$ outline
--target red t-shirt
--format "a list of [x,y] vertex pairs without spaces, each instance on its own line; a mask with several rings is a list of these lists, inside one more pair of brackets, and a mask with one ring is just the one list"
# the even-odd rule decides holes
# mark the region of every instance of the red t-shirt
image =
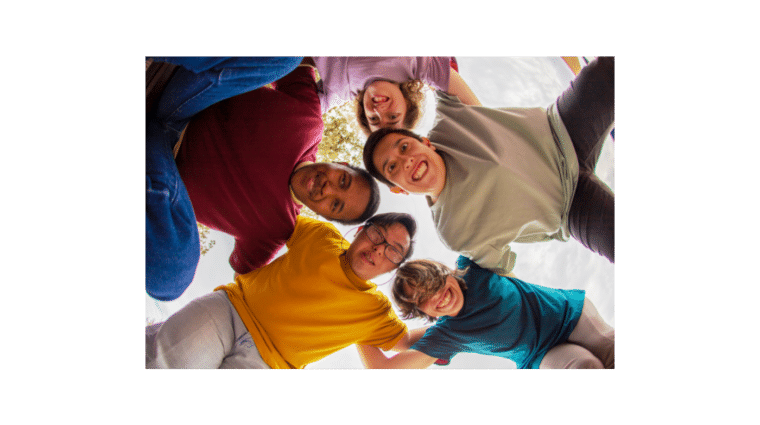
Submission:
[[298,67],[293,72],[274,83],[275,88],[264,87],[220,102],[199,113],[189,124],[176,160],[179,171],[190,197],[197,221],[209,227],[232,235],[235,239],[235,246],[229,262],[237,273],[243,274],[267,264],[292,234],[300,207],[292,199],[289,188],[289,178],[296,165],[304,161],[315,161],[317,149],[323,133],[321,110],[313,70],[308,67]]

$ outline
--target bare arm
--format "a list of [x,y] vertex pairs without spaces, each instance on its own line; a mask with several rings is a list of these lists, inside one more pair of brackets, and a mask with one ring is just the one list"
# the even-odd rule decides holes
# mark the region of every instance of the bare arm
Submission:
[[369,369],[401,369],[426,368],[434,363],[436,359],[416,350],[408,350],[402,353],[397,354],[389,358],[377,347],[362,345],[357,345],[358,351],[364,365]]
[[462,103],[467,105],[482,106],[480,102],[474,93],[465,82],[460,75],[460,74],[451,68],[450,73],[448,93],[449,94],[457,96]]
[[426,326],[426,327],[414,329],[406,333],[402,339],[398,341],[396,345],[390,349],[392,350],[400,352],[408,350],[414,344],[423,336],[425,332],[430,326]]

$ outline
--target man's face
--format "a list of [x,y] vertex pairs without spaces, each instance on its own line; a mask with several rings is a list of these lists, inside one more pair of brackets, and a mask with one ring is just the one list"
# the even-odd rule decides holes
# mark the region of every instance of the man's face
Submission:
[[[367,235],[367,229],[363,228],[347,250],[346,255],[349,263],[352,269],[357,276],[364,280],[369,280],[395,269],[398,265],[390,261],[384,253],[387,245],[385,243],[375,244],[371,241]],[[406,227],[399,223],[394,223],[386,228],[378,225],[377,227],[388,245],[393,246],[405,256],[410,248],[410,237]]]
[[435,147],[430,144],[429,140],[425,138],[421,141],[415,138],[396,133],[389,133],[377,145],[373,153],[373,164],[382,175],[396,186],[410,193],[427,194],[436,194],[442,189],[445,182],[445,164],[443,158],[435,151]]
[[359,174],[349,167],[335,163],[314,163],[299,168],[291,175],[290,184],[297,199],[318,214],[330,220],[352,220],[357,218],[365,211],[370,199],[369,183]]

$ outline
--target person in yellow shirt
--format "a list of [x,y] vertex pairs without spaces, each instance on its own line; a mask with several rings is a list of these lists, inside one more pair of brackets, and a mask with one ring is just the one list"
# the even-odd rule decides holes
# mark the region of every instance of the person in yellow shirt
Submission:
[[164,322],[146,327],[146,368],[275,368],[298,369],[353,344],[373,346],[385,350],[405,351],[424,333],[425,328],[409,331],[393,310],[390,301],[369,280],[395,269],[412,254],[416,222],[411,215],[400,213],[386,213],[374,216],[368,220],[350,245],[332,224],[300,216],[287,245],[288,251],[267,265],[244,275],[236,276],[235,281],[191,302]]

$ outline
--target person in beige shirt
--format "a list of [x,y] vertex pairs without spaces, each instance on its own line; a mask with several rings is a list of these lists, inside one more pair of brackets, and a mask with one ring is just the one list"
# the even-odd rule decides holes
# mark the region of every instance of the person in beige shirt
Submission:
[[510,249],[511,242],[567,241],[571,235],[585,246],[614,262],[614,194],[593,172],[605,138],[614,125],[614,58],[599,58],[586,66],[556,102],[547,108],[491,108],[464,105],[454,96],[437,91],[437,122],[426,139],[406,130],[382,129],[371,134],[364,147],[364,163],[369,173],[398,193],[425,194],[439,235],[447,246],[498,274],[508,275],[514,267],[516,256]]

